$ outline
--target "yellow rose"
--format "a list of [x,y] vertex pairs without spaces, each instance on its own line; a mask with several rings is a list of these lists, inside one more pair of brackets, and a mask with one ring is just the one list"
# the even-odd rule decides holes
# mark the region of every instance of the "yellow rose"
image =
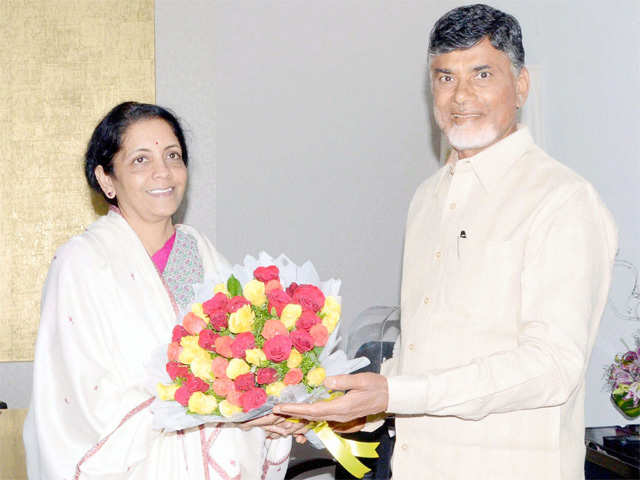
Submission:
[[198,377],[202,379],[210,382],[214,380],[214,376],[212,370],[212,360],[208,354],[206,357],[202,356],[198,356],[191,361],[190,367],[193,374]]
[[193,347],[198,346],[199,336],[197,335],[186,335],[182,337],[180,341],[180,345],[185,348]]
[[217,400],[212,396],[210,396],[198,391],[192,394],[188,402],[188,409],[192,412],[197,414],[206,415],[212,414],[216,410],[217,404]]
[[229,363],[226,370],[226,375],[231,379],[235,379],[237,376],[251,372],[250,371],[250,366],[242,359],[236,358],[232,358]]
[[214,295],[218,293],[223,293],[228,297],[230,296],[226,286],[224,283],[220,283],[216,285],[215,284],[213,292],[215,294]]
[[242,412],[242,408],[229,402],[226,398],[219,403],[219,410],[222,416],[227,417],[232,417],[234,414]]
[[253,365],[258,366],[267,361],[266,356],[262,349],[258,348],[250,349],[245,350],[245,357],[247,362]]
[[187,345],[189,346],[184,346],[178,357],[179,362],[186,364],[191,364],[197,358],[204,358],[211,361],[211,357],[208,352],[197,345]]
[[333,296],[326,296],[325,303],[323,307],[319,313],[323,315],[332,312],[337,313],[338,317],[341,312],[341,306],[337,298]]
[[324,316],[322,320],[322,324],[326,327],[329,333],[333,332],[337,325],[339,320],[339,313],[334,312],[329,310]]
[[176,384],[165,385],[161,383],[158,383],[156,389],[157,387],[158,397],[162,400],[174,400],[174,396],[176,391],[180,386]]
[[302,312],[302,307],[297,304],[287,304],[282,310],[280,318],[289,331],[294,330],[296,323]]
[[287,366],[290,370],[291,369],[299,367],[303,359],[303,357],[301,353],[294,348],[293,347],[287,361]]
[[202,303],[195,303],[190,307],[192,307],[191,311],[197,316],[205,320],[205,322],[209,323],[209,317],[204,313]]
[[249,305],[245,305],[239,309],[235,312],[230,315],[228,322],[228,326],[230,331],[235,334],[245,332],[251,331],[254,322],[255,316]]
[[326,373],[323,367],[317,367],[310,370],[307,374],[307,383],[311,386],[315,387],[321,385],[324,380],[326,376]]
[[253,305],[257,307],[261,307],[267,302],[267,298],[265,294],[265,284],[262,282],[254,279],[248,282],[243,288],[243,296]]
[[267,394],[267,395],[272,396],[279,397],[282,391],[286,386],[283,381],[279,381],[273,383],[266,386],[265,390]]

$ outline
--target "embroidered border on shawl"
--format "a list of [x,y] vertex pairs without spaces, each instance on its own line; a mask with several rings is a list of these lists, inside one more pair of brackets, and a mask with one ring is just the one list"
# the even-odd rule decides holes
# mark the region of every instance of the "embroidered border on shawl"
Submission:
[[151,405],[155,397],[151,397],[126,414],[119,424],[114,430],[101,440],[88,451],[77,464],[75,473],[74,480],[79,480],[81,472],[80,468],[83,463],[92,456],[99,451],[109,438],[114,433],[128,420],[138,413]]
[[274,462],[270,461],[267,457],[263,465],[261,480],[265,480],[267,476],[269,469],[273,466],[279,466],[283,464],[288,461],[290,457],[290,453],[287,453],[283,458]]

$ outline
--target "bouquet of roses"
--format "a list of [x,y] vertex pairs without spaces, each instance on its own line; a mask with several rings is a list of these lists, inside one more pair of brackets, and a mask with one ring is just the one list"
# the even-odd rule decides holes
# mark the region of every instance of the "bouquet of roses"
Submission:
[[283,256],[274,260],[263,252],[258,259],[246,256],[244,264],[219,273],[219,277],[209,280],[196,288],[196,301],[188,312],[181,312],[181,322],[174,327],[170,344],[155,358],[156,400],[153,406],[155,427],[167,430],[177,430],[208,422],[235,421],[240,422],[266,414],[280,401],[310,401],[327,397],[328,393],[322,385],[325,376],[354,371],[369,363],[366,359],[347,360],[345,352],[334,351],[338,341],[337,328],[341,312],[338,280],[321,281],[309,261],[299,268]]
[[614,402],[620,411],[627,416],[633,418],[640,415],[640,336],[635,336],[636,349],[627,351],[626,353],[615,356],[614,363],[607,368],[607,378],[609,386],[611,390],[611,397]]

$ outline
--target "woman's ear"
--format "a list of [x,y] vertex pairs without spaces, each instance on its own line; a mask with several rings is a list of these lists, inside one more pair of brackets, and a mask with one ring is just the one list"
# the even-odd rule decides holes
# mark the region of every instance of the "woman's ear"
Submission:
[[117,193],[111,177],[107,174],[105,172],[102,166],[98,165],[94,171],[96,178],[100,186],[106,197],[111,199],[115,197]]

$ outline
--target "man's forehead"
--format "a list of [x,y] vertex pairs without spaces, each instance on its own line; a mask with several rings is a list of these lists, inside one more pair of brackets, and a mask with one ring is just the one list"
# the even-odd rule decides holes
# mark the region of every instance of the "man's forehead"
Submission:
[[446,69],[447,70],[477,70],[483,68],[498,68],[509,67],[511,63],[508,55],[504,52],[493,47],[489,40],[485,38],[470,48],[462,49],[457,49],[450,52],[432,56],[430,59],[430,67],[431,71]]

